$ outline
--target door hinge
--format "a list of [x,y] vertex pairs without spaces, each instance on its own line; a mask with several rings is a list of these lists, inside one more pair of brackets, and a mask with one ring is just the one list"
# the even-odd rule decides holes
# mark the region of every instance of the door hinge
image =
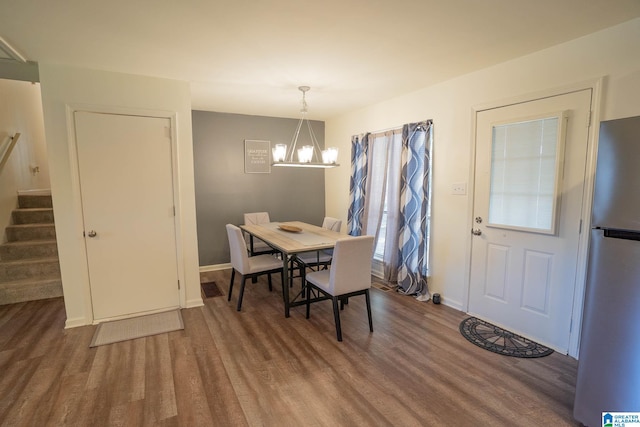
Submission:
[[592,111],[590,111],[592,110],[588,111],[587,118],[587,127],[589,127],[591,126],[592,118]]
[[176,209],[174,204],[173,209],[173,215],[175,218],[176,214]]
[[180,290],[181,289],[180,284],[180,280],[176,281],[178,282],[178,289]]
[[583,233],[582,232],[582,228],[583,220],[581,219],[579,223],[579,234]]

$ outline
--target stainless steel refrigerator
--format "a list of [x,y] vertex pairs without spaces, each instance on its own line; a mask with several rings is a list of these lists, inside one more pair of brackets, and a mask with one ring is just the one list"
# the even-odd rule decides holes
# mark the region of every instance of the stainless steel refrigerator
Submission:
[[640,116],[601,122],[599,138],[586,290],[581,336],[574,410],[575,419],[590,427],[602,427],[602,412],[640,412]]

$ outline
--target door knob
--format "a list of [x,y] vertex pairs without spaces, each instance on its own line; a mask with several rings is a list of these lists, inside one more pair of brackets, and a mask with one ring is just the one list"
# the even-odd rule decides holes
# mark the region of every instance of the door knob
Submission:
[[89,237],[92,237],[90,238],[96,237],[97,233],[93,230],[92,230],[87,233],[88,238]]
[[476,236],[480,236],[482,233],[483,232],[479,229],[472,229],[472,234]]

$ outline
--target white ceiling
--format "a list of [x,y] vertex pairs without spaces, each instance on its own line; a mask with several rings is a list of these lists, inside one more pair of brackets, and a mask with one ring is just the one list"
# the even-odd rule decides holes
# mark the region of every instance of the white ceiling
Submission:
[[0,37],[29,60],[185,80],[191,83],[193,109],[271,116],[298,117],[300,104],[299,84],[312,86],[307,96],[310,119],[323,119],[425,87],[441,81],[558,44],[640,16],[640,0],[261,0],[0,0]]

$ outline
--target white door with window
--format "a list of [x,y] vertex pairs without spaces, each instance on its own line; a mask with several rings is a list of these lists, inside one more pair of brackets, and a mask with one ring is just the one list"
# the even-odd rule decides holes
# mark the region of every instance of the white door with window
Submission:
[[93,315],[95,321],[170,309],[179,306],[178,280],[172,163],[171,124],[168,118],[136,116],[78,111],[74,113],[80,186]]
[[590,89],[477,112],[476,117],[476,152],[472,251],[469,302],[469,313],[564,353],[568,351],[581,229],[582,207],[589,126],[589,113],[592,93]]

